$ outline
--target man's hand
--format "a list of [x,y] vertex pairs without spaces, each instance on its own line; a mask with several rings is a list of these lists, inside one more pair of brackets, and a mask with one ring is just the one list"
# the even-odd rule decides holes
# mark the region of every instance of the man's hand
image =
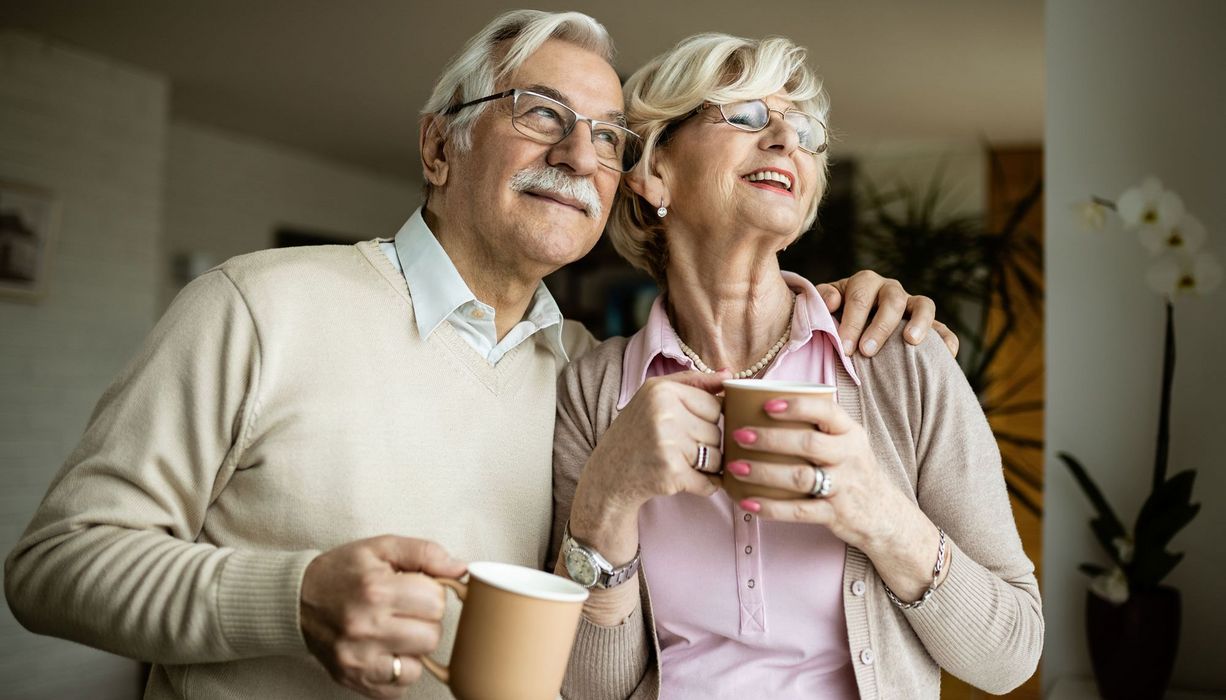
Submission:
[[[909,316],[909,321],[903,335],[908,344],[917,345],[922,342],[930,330],[936,330],[953,355],[957,355],[959,344],[957,336],[944,324],[935,320],[936,306],[928,297],[908,295],[899,282],[866,270],[832,283],[818,285],[817,289],[832,313],[842,307],[842,319],[838,331],[848,355],[853,354],[857,347],[867,357],[874,356],[905,316]],[[876,308],[871,321],[869,316]]]
[[[451,558],[441,546],[428,541],[388,535],[353,542],[325,552],[308,564],[302,583],[300,607],[301,627],[308,647],[338,683],[372,698],[398,698],[422,673],[420,658],[433,652],[438,646],[445,603],[444,588],[430,577],[462,577],[466,565]],[[394,658],[400,658],[400,674],[394,674]]]

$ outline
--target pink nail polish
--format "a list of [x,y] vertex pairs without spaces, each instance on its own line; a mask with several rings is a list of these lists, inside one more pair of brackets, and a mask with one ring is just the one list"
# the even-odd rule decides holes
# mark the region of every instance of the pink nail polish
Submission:
[[726,470],[737,476],[747,476],[750,472],[750,464],[743,462],[738,461],[729,463],[725,467]]
[[772,399],[764,403],[764,410],[772,413],[784,411],[788,408],[788,401],[781,399]]
[[757,434],[753,430],[742,428],[733,432],[733,438],[739,443],[747,445],[754,444],[758,438]]
[[748,499],[744,499],[739,504],[742,509],[754,513],[758,513],[761,509],[761,505],[756,501]]

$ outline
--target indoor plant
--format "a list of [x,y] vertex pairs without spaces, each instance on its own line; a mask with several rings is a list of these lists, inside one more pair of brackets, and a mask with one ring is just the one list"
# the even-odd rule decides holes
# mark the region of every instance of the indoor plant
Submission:
[[1103,230],[1110,222],[1134,233],[1155,258],[1145,276],[1148,286],[1164,297],[1166,318],[1158,431],[1150,492],[1130,529],[1124,525],[1081,463],[1067,452],[1059,454],[1096,512],[1089,525],[1112,563],[1108,566],[1085,562],[1078,568],[1091,577],[1086,608],[1091,658],[1100,692],[1104,698],[1161,698],[1173,667],[1178,640],[1181,613],[1179,591],[1161,583],[1184,556],[1166,549],[1172,538],[1195,517],[1201,505],[1191,502],[1195,471],[1188,469],[1168,477],[1171,393],[1175,362],[1174,304],[1183,296],[1208,294],[1221,282],[1222,270],[1215,257],[1203,248],[1208,235],[1199,221],[1186,211],[1177,193],[1164,189],[1156,178],[1148,178],[1140,185],[1125,191],[1115,202],[1096,197],[1082,205],[1083,220],[1092,228]]

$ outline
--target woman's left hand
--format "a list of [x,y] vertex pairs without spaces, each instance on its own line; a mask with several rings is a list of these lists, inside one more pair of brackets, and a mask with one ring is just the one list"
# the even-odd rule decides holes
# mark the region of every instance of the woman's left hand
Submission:
[[[813,424],[813,428],[758,426],[737,429],[732,437],[745,448],[795,457],[795,462],[783,464],[751,460],[739,460],[725,465],[725,477],[798,493],[796,499],[747,498],[740,502],[741,507],[768,519],[825,525],[841,540],[867,554],[892,590],[902,596],[919,595],[929,586],[939,535],[937,528],[911,499],[884,473],[873,454],[866,431],[836,403],[827,399],[790,398],[769,400],[764,408],[773,419]],[[831,479],[831,492],[825,497],[809,497],[818,476],[818,467]]]

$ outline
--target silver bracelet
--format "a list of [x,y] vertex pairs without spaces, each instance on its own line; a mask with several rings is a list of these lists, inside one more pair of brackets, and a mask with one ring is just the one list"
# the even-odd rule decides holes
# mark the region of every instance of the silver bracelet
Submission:
[[939,577],[944,565],[946,550],[946,534],[943,529],[939,528],[939,542],[937,559],[933,569],[933,580],[929,587],[919,599],[909,603],[905,603],[883,582],[883,586],[887,595],[892,602],[901,609],[906,610],[916,609],[922,606],[936,590]]

